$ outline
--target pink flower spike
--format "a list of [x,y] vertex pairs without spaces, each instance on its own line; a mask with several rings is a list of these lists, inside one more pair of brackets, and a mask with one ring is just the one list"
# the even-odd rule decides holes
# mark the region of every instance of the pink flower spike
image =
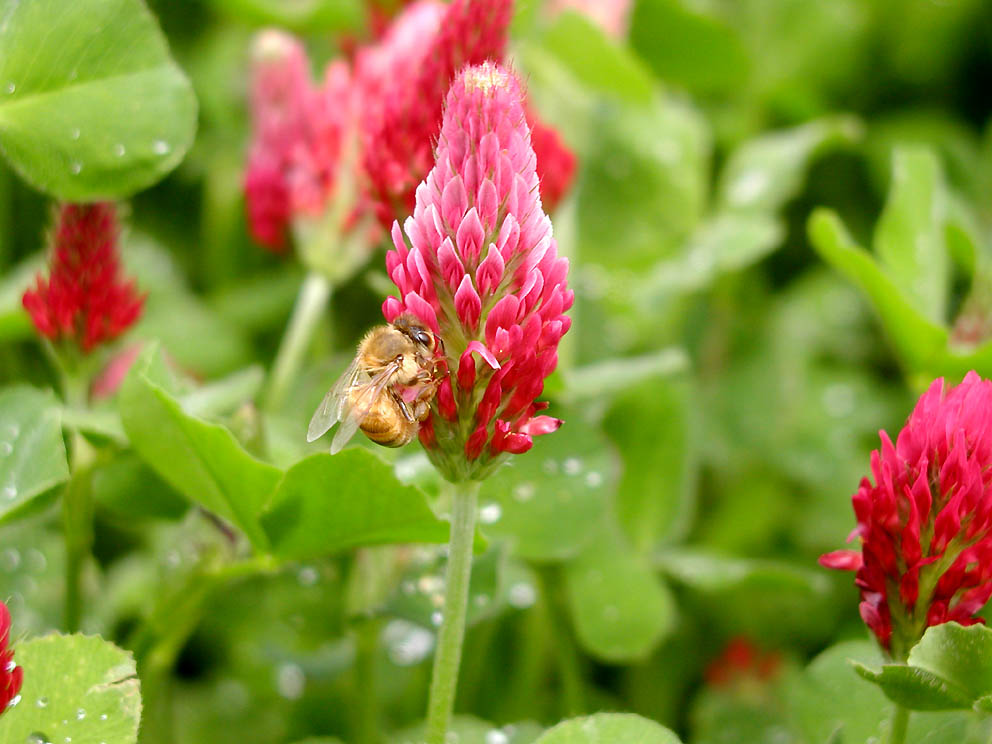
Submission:
[[[549,416],[537,416],[535,399],[557,363],[557,345],[570,323],[564,314],[573,299],[567,285],[567,262],[558,259],[550,223],[541,206],[536,161],[523,106],[524,93],[516,76],[493,63],[462,69],[449,90],[433,169],[417,190],[413,216],[404,223],[405,242],[394,225],[394,247],[386,261],[401,296],[386,303],[387,318],[409,311],[429,325],[437,324],[448,362],[458,381],[450,386],[456,410],[452,420],[450,400],[434,400],[429,436],[421,436],[430,457],[448,478],[483,477],[509,455],[521,453],[532,447],[532,436],[553,432],[562,422]],[[410,255],[423,261],[411,272]],[[487,364],[477,364],[475,353]],[[402,262],[406,271],[395,270]]]
[[901,662],[923,633],[922,617],[928,626],[953,620],[966,624],[982,621],[974,616],[992,593],[992,571],[985,569],[992,560],[992,524],[988,518],[992,504],[992,418],[992,384],[971,371],[958,386],[948,387],[938,378],[920,398],[894,443],[881,431],[881,448],[871,453],[871,469],[875,483],[864,477],[852,500],[858,524],[853,534],[862,540],[861,551],[840,550],[820,557],[820,564],[830,568],[856,571],[856,583],[862,595],[861,615],[883,648]]

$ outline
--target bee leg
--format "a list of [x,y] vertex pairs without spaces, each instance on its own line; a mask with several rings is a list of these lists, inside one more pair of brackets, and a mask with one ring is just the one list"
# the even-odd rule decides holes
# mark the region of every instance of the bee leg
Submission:
[[392,392],[390,392],[401,413],[406,420],[411,423],[415,423],[418,420],[411,414],[410,410],[405,401],[403,401],[402,397]]

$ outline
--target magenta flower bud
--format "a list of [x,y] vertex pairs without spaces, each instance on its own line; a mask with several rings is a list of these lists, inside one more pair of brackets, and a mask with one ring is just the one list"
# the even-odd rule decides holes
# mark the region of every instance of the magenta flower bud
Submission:
[[382,308],[388,321],[408,311],[442,336],[448,368],[434,401],[432,415],[421,429],[421,441],[442,472],[452,480],[483,477],[509,453],[523,453],[532,446],[532,437],[556,430],[560,420],[535,414],[545,406],[534,401],[543,392],[543,381],[556,367],[558,342],[571,324],[565,313],[572,305],[573,293],[567,286],[568,259],[558,257],[550,220],[542,209],[534,152],[523,107],[523,91],[517,77],[494,63],[466,67],[453,81],[448,94],[434,167],[416,190],[416,207],[402,229],[394,222],[392,233],[394,245],[385,262],[401,296],[388,298]]
[[23,669],[14,662],[13,655],[13,650],[9,648],[9,640],[11,624],[11,616],[6,605],[0,600],[0,716],[17,700],[23,680]]
[[858,524],[851,537],[861,538],[861,551],[841,550],[822,556],[819,563],[830,568],[856,571],[856,582],[861,594],[860,614],[885,650],[902,660],[928,627],[953,620],[965,626],[984,621],[976,615],[992,594],[992,383],[970,371],[961,384],[945,390],[943,378],[936,380],[918,402],[894,444],[884,431],[880,433],[882,447],[871,454],[871,468],[875,483],[864,477],[852,500]]

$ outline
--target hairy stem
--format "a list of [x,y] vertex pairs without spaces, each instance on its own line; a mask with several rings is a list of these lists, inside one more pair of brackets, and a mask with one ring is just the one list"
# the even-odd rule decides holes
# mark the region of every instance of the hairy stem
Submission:
[[427,719],[427,744],[444,744],[453,711],[464,635],[471,566],[477,499],[480,482],[466,481],[458,484],[443,483],[450,496],[452,515],[442,623],[437,644],[429,696]]
[[331,283],[324,275],[312,272],[304,280],[292,312],[288,326],[280,344],[271,372],[263,403],[267,410],[276,410],[282,405],[288,392],[295,380],[299,367],[312,340],[316,326],[326,309],[331,295]]
[[885,740],[886,744],[904,744],[907,732],[910,711],[899,704],[895,704],[890,721],[890,725],[887,737]]

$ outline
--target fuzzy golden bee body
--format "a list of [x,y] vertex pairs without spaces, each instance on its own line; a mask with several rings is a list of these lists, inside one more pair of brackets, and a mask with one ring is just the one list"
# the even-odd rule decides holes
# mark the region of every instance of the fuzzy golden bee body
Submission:
[[373,442],[390,447],[400,447],[410,442],[418,434],[420,423],[429,416],[431,402],[438,386],[435,355],[440,347],[440,340],[412,315],[407,314],[397,317],[392,324],[377,327],[369,331],[359,344],[355,358],[324,398],[311,419],[307,439],[313,441],[340,422],[331,446],[331,453],[339,452],[359,428]]

